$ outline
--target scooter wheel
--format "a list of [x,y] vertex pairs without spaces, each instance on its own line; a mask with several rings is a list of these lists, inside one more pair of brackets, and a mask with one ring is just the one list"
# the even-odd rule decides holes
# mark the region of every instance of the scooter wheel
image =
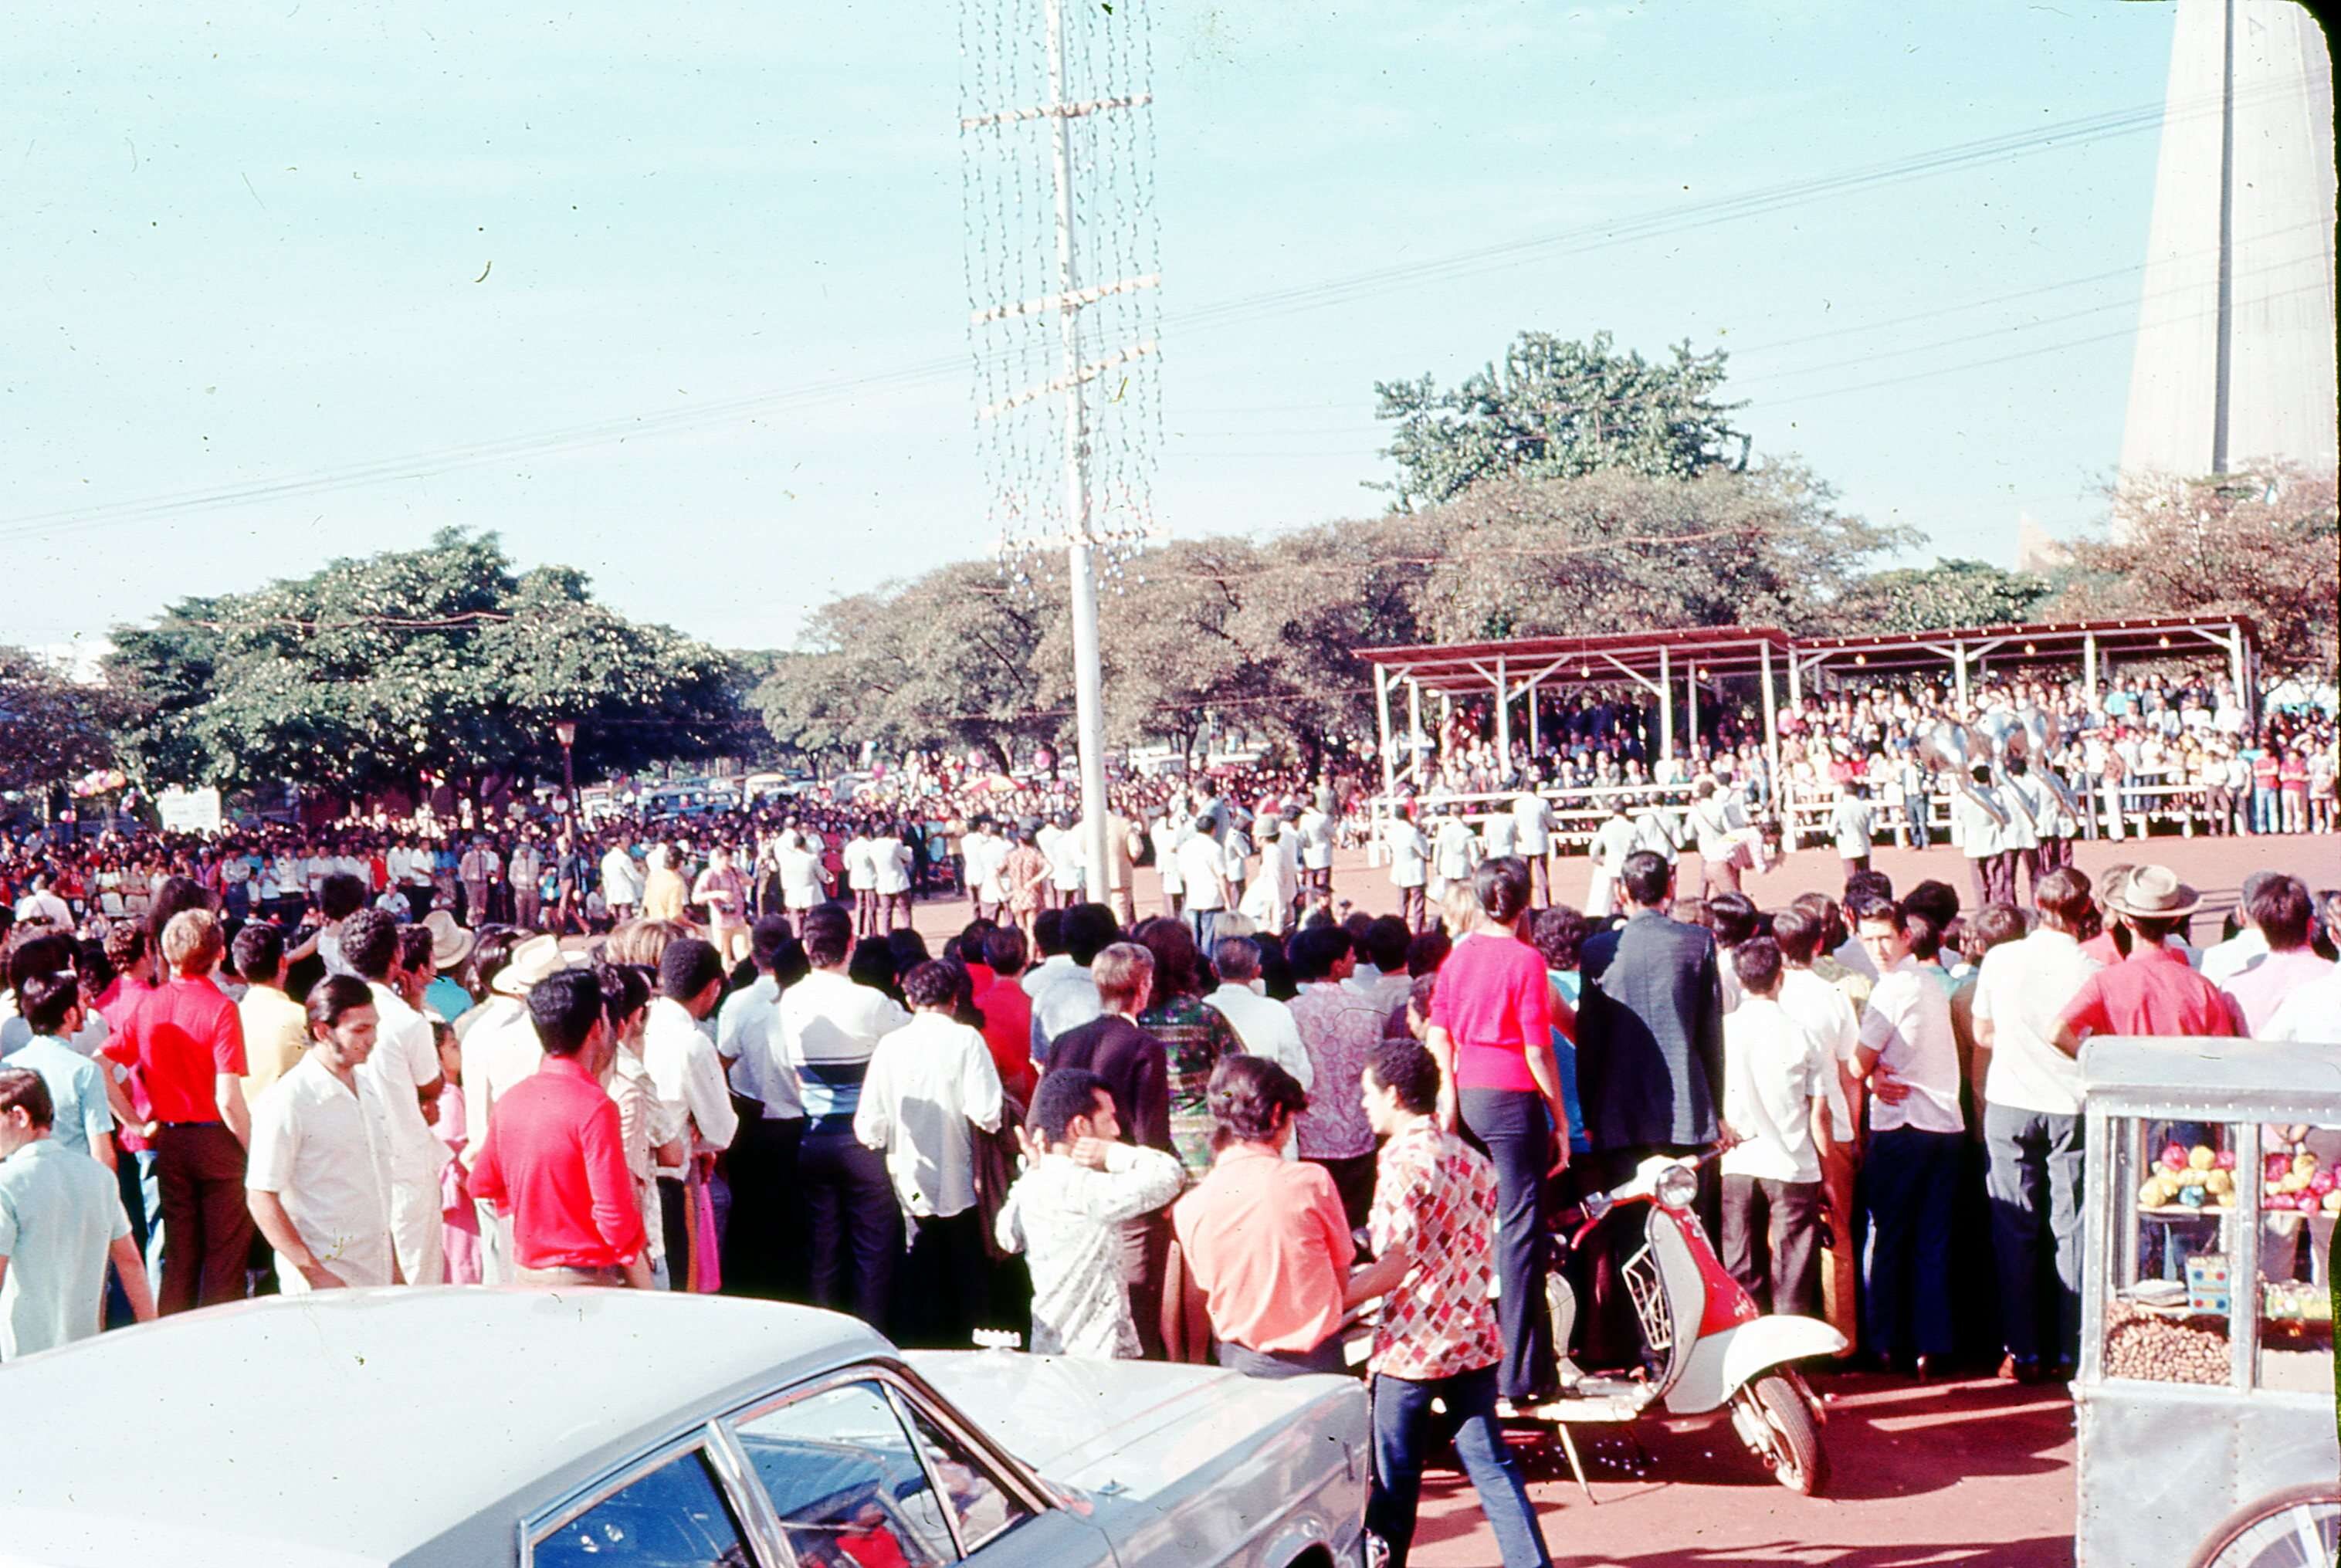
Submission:
[[1828,1460],[1821,1436],[1808,1406],[1786,1376],[1769,1373],[1738,1394],[1766,1434],[1764,1446],[1756,1451],[1782,1485],[1803,1496],[1818,1495],[1825,1489],[1828,1476]]

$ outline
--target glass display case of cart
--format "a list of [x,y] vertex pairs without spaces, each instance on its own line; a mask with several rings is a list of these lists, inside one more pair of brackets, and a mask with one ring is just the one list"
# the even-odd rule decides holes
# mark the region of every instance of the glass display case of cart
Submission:
[[2252,1543],[2264,1536],[2320,1543],[2325,1564],[2341,1536],[2341,1446],[2335,1433],[2332,1250],[2341,1191],[2341,1047],[2237,1041],[2097,1038],[2083,1050],[2087,1156],[2081,1366],[2074,1387],[2078,1442],[2077,1559],[2081,1568],[2163,1561],[2211,1568],[2260,1568]]

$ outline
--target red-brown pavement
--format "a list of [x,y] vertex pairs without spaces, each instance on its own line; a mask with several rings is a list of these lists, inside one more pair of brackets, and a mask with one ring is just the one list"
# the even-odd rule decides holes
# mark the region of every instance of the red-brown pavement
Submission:
[[[2207,913],[2197,918],[2196,940],[2216,940],[2219,918],[2235,904],[2242,878],[2257,869],[2282,869],[2302,878],[2313,889],[2341,886],[2341,834],[2243,838],[2187,838],[2161,835],[2146,839],[2082,841],[2076,849],[2075,864],[2093,878],[2115,864],[2153,862],[2167,866],[2207,895]],[[1762,908],[1779,908],[1805,891],[1842,892],[1843,865],[1830,849],[1808,848],[1790,855],[1772,871],[1745,874],[1743,888]],[[1967,900],[1972,899],[1967,863],[1955,848],[1940,846],[1923,851],[1881,848],[1873,856],[1873,868],[1890,877],[1898,893],[1928,878],[1948,882]],[[1385,868],[1370,868],[1360,849],[1339,852],[1334,873],[1334,898],[1375,913],[1396,909],[1396,899]],[[964,898],[935,898],[917,905],[914,923],[933,946],[958,931],[971,912]],[[1556,901],[1583,908],[1589,862],[1580,855],[1554,861]],[[1139,868],[1135,894],[1141,917],[1161,911],[1159,882],[1151,868]],[[1680,860],[1679,884],[1687,896],[1698,892],[1700,861],[1693,852]]]
[[[1829,1413],[1821,1433],[1833,1473],[1822,1497],[1798,1497],[1773,1482],[1725,1423],[1653,1422],[1634,1429],[1633,1439],[1602,1428],[1574,1429],[1596,1498],[1589,1503],[1555,1444],[1530,1432],[1515,1434],[1552,1561],[1568,1568],[1657,1568],[1660,1565],[1775,1563],[1834,1568],[1915,1568],[1920,1564],[1987,1563],[1992,1568],[2065,1568],[2073,1562],[2073,1410],[2062,1389],[1977,1380],[1922,1384],[1857,1373],[1815,1378]],[[1490,1568],[1498,1561],[1474,1492],[1449,1461],[1428,1473],[1412,1563],[1423,1568]]]
[[[1771,1481],[1726,1424],[1649,1422],[1627,1437],[1594,1427],[1576,1430],[1599,1504],[1589,1503],[1569,1475],[1557,1444],[1521,1434],[1529,1488],[1556,1563],[1573,1568],[1671,1568],[1675,1565],[1796,1564],[1822,1568],[1912,1568],[1938,1564],[2066,1568],[2073,1562],[2075,1497],[2073,1411],[2062,1390],[1980,1380],[1924,1384],[1858,1373],[1816,1377],[1830,1414],[1823,1434],[1833,1473],[1824,1497],[1799,1498]],[[2341,836],[2088,840],[2077,847],[2076,863],[2093,877],[2116,863],[2164,863],[2207,896],[2195,939],[2211,941],[2245,875],[2263,868],[2287,870],[2317,888],[2341,886]],[[1447,1457],[1428,1473],[1413,1562],[1424,1568],[1492,1568],[1498,1560],[1475,1494]],[[1778,908],[1806,890],[1840,891],[1842,866],[1829,850],[1807,849],[1768,873],[1748,875],[1745,888],[1761,908]],[[1902,890],[1932,877],[1970,897],[1966,863],[1954,849],[1880,849],[1873,863]],[[1336,859],[1336,897],[1377,912],[1394,907],[1387,875],[1352,849]],[[968,918],[965,902],[938,900],[920,906],[918,927],[937,944]],[[1559,901],[1582,905],[1588,862],[1579,857],[1557,862]],[[1153,872],[1141,868],[1136,892],[1141,914],[1161,908]],[[1682,860],[1682,886],[1697,887],[1696,855]]]

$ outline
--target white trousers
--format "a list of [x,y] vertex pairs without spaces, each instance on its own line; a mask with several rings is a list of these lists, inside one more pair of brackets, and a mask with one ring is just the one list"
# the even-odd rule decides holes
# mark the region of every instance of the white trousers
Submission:
[[407,1285],[438,1285],[446,1283],[440,1186],[435,1178],[426,1182],[393,1180],[391,1196],[392,1238],[400,1272]]

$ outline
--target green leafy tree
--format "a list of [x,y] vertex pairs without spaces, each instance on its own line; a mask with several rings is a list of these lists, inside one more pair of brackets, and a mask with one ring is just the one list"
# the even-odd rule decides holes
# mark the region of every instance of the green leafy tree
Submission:
[[2031,620],[2055,590],[2047,578],[2035,573],[2007,571],[1982,561],[1943,558],[1929,567],[1891,569],[1857,579],[1838,602],[1831,620],[1841,631],[1898,632],[2021,623]]
[[181,602],[154,628],[118,628],[108,673],[129,715],[123,730],[126,759],[144,782],[238,785],[278,779],[348,791],[417,785],[426,774],[479,789],[493,780],[558,773],[557,721],[576,722],[581,771],[633,770],[661,759],[704,757],[726,749],[738,735],[737,671],[724,654],[664,628],[633,623],[590,600],[586,577],[563,566],[518,573],[493,537],[445,530],[423,549],[334,562],[315,573],[244,594]]
[[1017,743],[1056,739],[1059,721],[1046,711],[1041,670],[1050,667],[1050,639],[1063,620],[1062,589],[1042,581],[1029,602],[987,562],[957,562],[902,584],[834,601],[812,616],[798,650],[781,657],[750,698],[776,741],[809,752],[857,749],[867,741],[892,750],[942,744],[982,749],[1004,769]]
[[1499,365],[1491,363],[1451,389],[1440,390],[1432,377],[1376,383],[1377,417],[1396,423],[1385,455],[1398,463],[1399,478],[1386,486],[1401,511],[1453,501],[1475,485],[1502,476],[1532,482],[1617,469],[1651,477],[1688,478],[1747,461],[1748,439],[1729,422],[1737,407],[1714,399],[1725,377],[1725,352],[1693,353],[1687,340],[1659,362],[1617,351],[1606,332],[1583,343],[1530,331],[1515,339]]
[[116,754],[112,731],[116,716],[107,690],[74,681],[49,661],[19,648],[0,646],[0,787],[13,790],[39,790],[109,764]]
[[2341,603],[2341,511],[2336,511],[2336,476],[2271,462],[2226,475],[2193,478],[2142,476],[2114,487],[2105,536],[2074,542],[2062,590],[2045,612],[2065,619],[2167,613],[2244,614],[2257,622],[2264,660],[2274,670],[2332,678],[2336,660],[2336,603]]

